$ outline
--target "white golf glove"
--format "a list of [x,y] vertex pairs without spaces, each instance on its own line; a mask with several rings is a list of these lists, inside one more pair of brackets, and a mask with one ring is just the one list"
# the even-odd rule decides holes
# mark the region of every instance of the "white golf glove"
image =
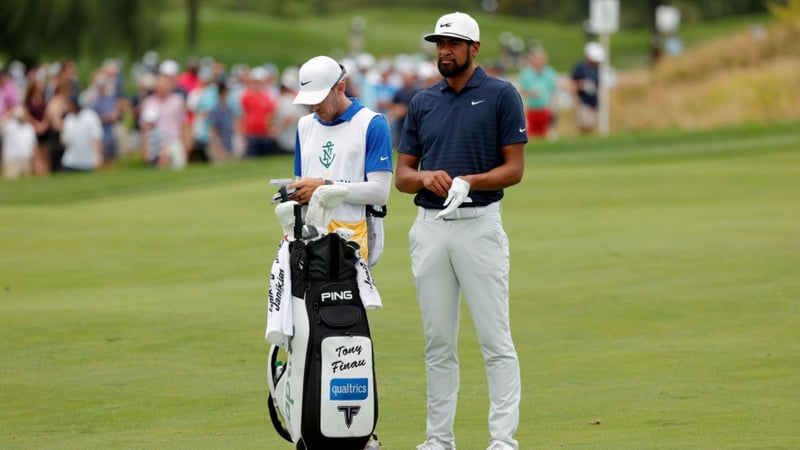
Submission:
[[470,189],[470,185],[467,181],[460,177],[453,178],[453,180],[446,199],[444,203],[445,208],[436,215],[434,219],[442,219],[449,214],[457,209],[463,202],[470,202],[473,200],[467,196]]

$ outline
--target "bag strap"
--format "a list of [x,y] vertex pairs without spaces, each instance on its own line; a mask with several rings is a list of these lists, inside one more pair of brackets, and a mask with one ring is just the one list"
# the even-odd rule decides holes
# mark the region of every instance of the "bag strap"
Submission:
[[371,216],[379,218],[384,218],[388,214],[388,210],[386,205],[378,206],[370,205],[366,205],[366,212],[367,216]]
[[288,442],[293,442],[290,434],[283,424],[281,420],[273,399],[272,395],[268,395],[268,408],[271,421],[278,434]]
[[[278,434],[286,440],[290,442],[293,442],[290,434],[282,422],[280,414],[277,409],[272,394],[272,386],[286,373],[282,373],[276,380],[268,380],[269,386],[270,387],[267,401],[268,409],[271,421]],[[278,346],[272,346],[268,360],[269,367],[275,367],[278,354]]]

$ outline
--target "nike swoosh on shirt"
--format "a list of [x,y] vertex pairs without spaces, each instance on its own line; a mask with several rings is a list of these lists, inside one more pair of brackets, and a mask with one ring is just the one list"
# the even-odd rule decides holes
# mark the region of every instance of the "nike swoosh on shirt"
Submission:
[[519,131],[521,133],[525,132],[526,128],[520,128]]
[[471,103],[472,106],[474,106],[484,102],[486,100],[473,100]]
[[303,82],[301,80],[300,85],[303,86],[304,86],[310,83],[313,80],[310,80]]
[[387,156],[381,156],[380,159],[380,161],[384,161],[389,159],[389,157]]

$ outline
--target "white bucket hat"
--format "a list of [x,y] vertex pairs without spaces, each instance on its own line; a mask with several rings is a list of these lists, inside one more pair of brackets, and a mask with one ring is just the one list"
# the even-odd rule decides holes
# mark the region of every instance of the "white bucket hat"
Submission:
[[459,12],[455,12],[444,15],[438,19],[433,33],[427,34],[423,37],[426,41],[435,42],[441,37],[452,37],[469,41],[480,42],[480,33],[477,21],[467,14]]
[[315,105],[320,103],[325,99],[332,88],[345,77],[345,68],[328,56],[317,56],[309,60],[301,66],[298,73],[299,87],[299,91],[293,102],[295,104]]

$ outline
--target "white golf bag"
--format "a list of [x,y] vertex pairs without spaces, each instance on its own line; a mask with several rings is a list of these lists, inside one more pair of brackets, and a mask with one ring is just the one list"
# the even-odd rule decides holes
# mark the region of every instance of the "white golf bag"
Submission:
[[[363,450],[376,426],[378,409],[372,342],[366,312],[359,293],[358,264],[367,265],[358,255],[358,245],[334,232],[308,240],[308,235],[317,232],[301,225],[300,206],[295,205],[294,240],[284,244],[289,246],[289,274],[280,273],[290,279],[292,332],[285,345],[286,361],[281,365],[277,358],[282,347],[272,344],[267,367],[269,388],[268,407],[273,424],[280,435],[295,445],[297,450]],[[270,292],[270,308],[279,306],[273,304],[273,292]]]

